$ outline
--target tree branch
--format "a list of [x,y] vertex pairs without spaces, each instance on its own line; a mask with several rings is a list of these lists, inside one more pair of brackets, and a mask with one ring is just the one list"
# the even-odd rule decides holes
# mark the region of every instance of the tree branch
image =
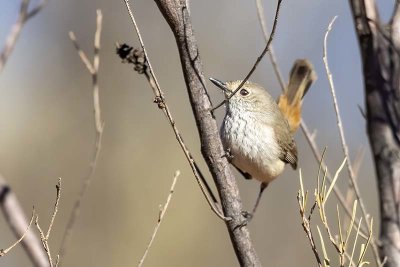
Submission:
[[180,170],[177,170],[174,175],[173,181],[171,186],[170,189],[166,202],[162,208],[161,204],[160,207],[159,216],[155,227],[153,231],[153,233],[147,246],[144,253],[139,262],[138,267],[142,266],[147,255],[157,234],[159,228],[165,215],[172,197],[177,180],[180,174]]
[[164,97],[164,94],[158,82],[145,47],[140,31],[132,11],[128,0],[124,0],[129,14],[143,51],[138,51],[126,45],[117,45],[117,54],[124,60],[135,65],[135,70],[139,73],[145,75],[155,96],[154,101],[163,112],[170,124],[174,132],[176,138],[191,168],[196,180],[212,211],[222,220],[229,220],[230,218],[224,216],[221,212],[216,199],[213,194],[204,177],[201,173],[195,161],[183,140],[183,138],[178,129],[167,104]]
[[24,25],[28,20],[34,16],[47,4],[48,0],[43,0],[38,4],[29,12],[29,6],[30,0],[22,0],[19,13],[18,18],[12,28],[10,33],[7,38],[5,45],[2,50],[0,54],[0,73],[1,73],[9,57],[14,49],[21,32]]
[[[6,182],[2,176],[0,176],[0,203],[1,209],[6,220],[9,226],[13,232],[16,237],[19,238],[23,235],[28,227],[28,221],[22,208],[19,203],[18,199]],[[25,237],[21,241],[23,247],[25,251],[29,257],[33,265],[37,267],[48,267],[49,265],[46,254],[41,245],[40,241],[35,234],[32,228],[29,228],[26,233]]]
[[73,231],[75,223],[80,213],[81,204],[94,176],[101,149],[102,139],[104,127],[104,122],[102,121],[99,94],[98,74],[100,61],[100,40],[102,28],[102,14],[101,10],[97,10],[96,23],[96,29],[94,41],[94,51],[93,62],[90,61],[84,51],[80,47],[74,33],[71,31],[69,35],[83,63],[92,77],[93,100],[94,123],[96,134],[95,149],[88,174],[83,179],[83,183],[79,194],[75,202],[68,220],[66,228],[62,238],[59,252],[60,260],[60,266],[66,253],[67,247]]
[[213,178],[220,196],[224,214],[232,219],[226,223],[237,257],[241,266],[262,266],[250,238],[250,234],[247,226],[243,225],[242,204],[239,194],[238,186],[230,168],[219,136],[217,124],[211,112],[212,106],[208,95],[206,91],[205,81],[198,49],[191,25],[189,10],[186,1],[182,0],[157,0],[155,1],[174,34],[179,52],[183,72],[192,109],[200,137],[202,154],[205,159]]
[[[400,47],[400,37],[398,33],[394,33],[393,28],[399,26],[393,23],[398,20],[393,18],[392,24],[382,26],[374,0],[349,0],[360,47],[363,68],[368,136],[373,154],[375,165],[380,205],[380,219],[381,223],[380,232],[380,255],[382,263],[387,256],[387,262],[385,266],[391,267],[400,266],[400,140],[400,103],[399,99],[400,89],[400,56],[398,52]],[[397,2],[394,9],[399,9]],[[395,17],[399,10],[394,10]]]

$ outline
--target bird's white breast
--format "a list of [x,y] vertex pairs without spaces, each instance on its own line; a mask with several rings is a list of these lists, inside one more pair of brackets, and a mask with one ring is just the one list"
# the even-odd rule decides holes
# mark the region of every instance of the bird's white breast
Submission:
[[248,173],[254,178],[262,182],[270,182],[279,175],[283,171],[285,163],[279,158],[281,150],[276,140],[275,134],[272,126],[265,122],[259,123],[253,114],[246,112],[237,112],[231,109],[226,115],[220,130],[221,136],[225,149],[229,149],[232,156],[233,156],[232,163],[241,170]]

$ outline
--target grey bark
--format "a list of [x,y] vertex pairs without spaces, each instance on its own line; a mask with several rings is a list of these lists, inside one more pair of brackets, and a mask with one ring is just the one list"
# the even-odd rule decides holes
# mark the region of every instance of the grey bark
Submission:
[[391,20],[386,24],[382,23],[374,0],[349,0],[360,47],[364,78],[367,130],[375,164],[380,206],[380,255],[383,260],[387,256],[386,267],[400,266],[400,212],[399,208],[400,198],[400,53],[400,40],[399,36],[400,20],[399,0],[395,5]]
[[[19,239],[25,232],[29,224],[24,212],[16,196],[6,182],[4,178],[0,174],[0,206],[7,223],[11,229],[17,239]],[[49,265],[48,259],[41,242],[38,237],[34,232],[34,226],[31,225],[30,229],[29,229],[21,243],[25,251],[29,257],[34,267],[48,267]]]
[[182,0],[155,0],[161,12],[168,23],[175,37],[178,49],[185,81],[201,142],[201,151],[215,182],[221,201],[223,211],[226,216],[233,219],[226,222],[226,224],[236,255],[241,266],[261,266],[260,262],[250,238],[250,234],[247,226],[241,226],[244,221],[242,214],[242,205],[237,184],[227,161],[219,135],[216,121],[211,111],[212,105],[206,90],[204,75],[197,45],[191,25],[190,14],[186,1]]

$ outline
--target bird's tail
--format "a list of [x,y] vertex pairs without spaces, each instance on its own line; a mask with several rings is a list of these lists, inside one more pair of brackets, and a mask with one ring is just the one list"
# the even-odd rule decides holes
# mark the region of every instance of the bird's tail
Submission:
[[307,92],[311,85],[317,78],[317,76],[311,63],[311,62],[305,59],[298,59],[294,63],[290,73],[289,83],[284,93],[279,97],[278,101],[278,105],[282,113],[289,123],[290,129],[293,134],[298,128],[300,124],[301,120],[301,116],[302,98]]

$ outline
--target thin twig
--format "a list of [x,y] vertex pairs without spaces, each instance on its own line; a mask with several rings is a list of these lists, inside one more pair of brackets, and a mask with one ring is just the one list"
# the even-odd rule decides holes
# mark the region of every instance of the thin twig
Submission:
[[[354,167],[353,167],[356,180],[357,181],[359,171],[362,163],[365,156],[366,149],[363,147],[359,149],[355,157],[353,164]],[[346,202],[349,208],[351,206],[353,201],[354,195],[354,191],[352,188],[351,184],[349,184],[346,194]]]
[[0,257],[4,256],[5,255],[12,249],[17,245],[23,240],[30,229],[31,226],[34,218],[35,212],[33,207],[31,218],[29,223],[23,235],[13,244],[12,245],[5,249],[0,249]]
[[[359,171],[365,155],[365,151],[366,151],[364,147],[360,148],[357,153],[353,164],[354,168],[354,171],[356,179],[357,179]],[[354,190],[353,190],[351,185],[349,185],[346,193],[346,197],[345,197],[347,205],[350,208],[353,204],[354,206]],[[343,225],[349,225],[354,227],[354,219],[350,218],[351,217],[346,216],[343,221]],[[359,232],[358,228],[356,232]],[[373,243],[370,244],[373,245]]]
[[173,194],[174,192],[175,185],[180,174],[180,170],[177,170],[174,175],[173,181],[166,202],[162,208],[159,212],[159,216],[157,222],[150,240],[140,261],[139,262],[138,267],[142,266],[143,263],[156,236],[165,214],[167,210]]
[[[282,91],[284,91],[286,87],[284,78],[279,68],[279,67],[274,50],[273,44],[271,42],[269,49],[268,54],[275,74],[281,87]],[[266,43],[268,43],[269,38],[268,37],[268,31],[266,22],[264,14],[264,10],[262,2],[262,0],[256,0],[257,13],[261,28],[262,28],[264,38]]]
[[13,26],[6,40],[6,42],[0,54],[0,73],[1,73],[9,57],[14,49],[21,32],[24,25],[29,19],[33,17],[47,4],[48,0],[43,0],[39,3],[29,12],[29,6],[30,0],[22,0],[19,14],[17,20]]
[[186,146],[173,118],[164,97],[164,94],[158,82],[151,64],[150,60],[146,51],[145,47],[140,31],[130,7],[129,0],[124,0],[127,9],[136,32],[143,51],[145,57],[145,61],[147,62],[151,77],[150,84],[151,86],[152,84],[156,87],[152,87],[155,95],[155,101],[154,101],[163,112],[167,118],[174,132],[176,138],[181,148],[184,153],[186,158],[189,163],[193,173],[199,186],[209,205],[214,213],[221,219],[225,221],[229,220],[232,218],[225,217],[220,209],[208,194],[206,189],[202,182],[201,177],[198,171],[194,160],[190,152]]
[[39,218],[37,215],[36,218],[35,223],[40,235],[43,246],[47,254],[50,267],[54,267],[53,266],[57,267],[59,262],[59,258],[58,254],[57,257],[55,265],[54,266],[53,261],[51,254],[50,249],[48,242],[52,228],[56,215],[57,215],[59,202],[61,195],[61,178],[59,178],[58,183],[56,186],[57,193],[56,200],[53,211],[48,230],[47,231],[45,235],[44,232],[40,226],[39,223]]
[[274,22],[272,28],[271,33],[266,44],[265,48],[255,62],[253,66],[249,72],[236,89],[223,101],[215,107],[212,109],[214,110],[220,107],[234,95],[235,95],[251,76],[262,59],[269,50],[271,44],[274,37],[277,25],[279,14],[280,9],[282,1],[283,0],[278,0],[275,15]]
[[96,25],[96,29],[94,41],[94,52],[93,63],[91,63],[84,51],[80,47],[74,33],[71,31],[69,35],[82,61],[91,75],[92,76],[93,98],[94,118],[96,134],[95,149],[91,163],[89,173],[83,179],[83,183],[79,194],[74,204],[61,242],[59,253],[61,262],[66,253],[67,246],[71,237],[75,223],[80,214],[80,210],[83,199],[93,179],[100,153],[104,126],[101,116],[101,112],[99,96],[98,74],[100,61],[100,40],[102,28],[102,15],[101,10],[97,9]]
[[[315,258],[319,267],[322,267],[322,262],[319,255],[318,250],[316,246],[312,231],[310,225],[310,217],[307,220],[307,216],[305,214],[305,208],[306,208],[308,192],[304,190],[301,171],[300,172],[299,176],[300,180],[301,190],[298,191],[297,197],[299,208],[300,215],[302,219],[302,225],[304,232],[305,232],[308,239]],[[311,213],[310,211],[310,216],[311,216],[312,211]]]
[[[346,143],[345,137],[339,109],[336,96],[334,84],[331,71],[329,67],[327,53],[327,40],[328,36],[337,17],[336,15],[329,24],[326,32],[324,37],[323,50],[323,59],[326,72],[329,83],[330,89],[332,95],[334,107],[336,115],[337,121],[337,125],[339,130],[342,146],[343,152],[347,160],[347,168],[351,183],[354,190],[355,196],[359,203],[363,217],[368,229],[371,228],[369,223],[368,214],[365,207],[363,200],[362,200],[360,191],[354,173],[349,155],[348,147]],[[374,256],[376,261],[380,266],[380,259],[379,254],[377,249],[373,246]]]

